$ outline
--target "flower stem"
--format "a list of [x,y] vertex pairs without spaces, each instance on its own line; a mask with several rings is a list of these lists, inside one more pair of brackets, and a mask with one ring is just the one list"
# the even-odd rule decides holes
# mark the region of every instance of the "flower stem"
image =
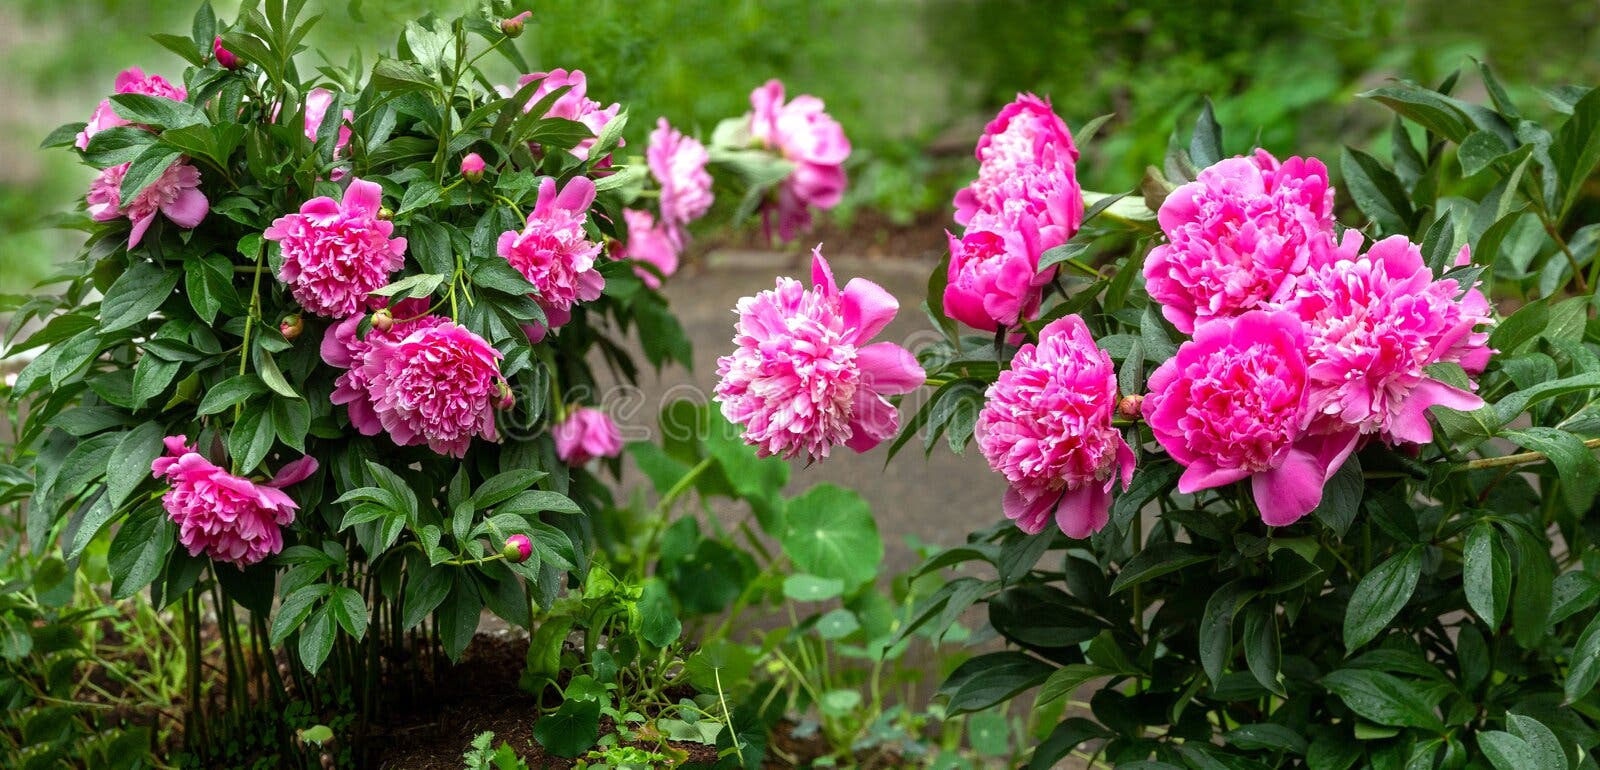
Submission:
[[[1536,451],[1529,451],[1503,456],[1477,459],[1461,463],[1458,467],[1463,470],[1476,470],[1520,465],[1538,462],[1548,458],[1545,453]],[[1589,449],[1600,448],[1600,438],[1585,440],[1582,445]]]

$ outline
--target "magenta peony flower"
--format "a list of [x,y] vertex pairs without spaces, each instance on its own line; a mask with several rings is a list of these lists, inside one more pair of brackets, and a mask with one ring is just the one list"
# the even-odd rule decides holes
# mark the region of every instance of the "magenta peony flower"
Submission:
[[1111,490],[1119,478],[1125,490],[1131,482],[1136,462],[1131,449],[1111,423],[1118,406],[1116,372],[1109,354],[1098,348],[1080,317],[1070,314],[1043,327],[1038,345],[1026,344],[1019,349],[1010,366],[988,390],[986,403],[975,424],[978,443],[991,467],[1006,477],[1010,486],[1003,500],[1004,513],[1029,534],[1041,532],[1052,514],[1063,534],[1082,539],[1103,527],[1108,519]]
[[417,328],[398,342],[375,345],[367,351],[362,367],[377,418],[395,443],[402,446],[426,443],[435,452],[462,458],[476,435],[491,441],[499,440],[493,411],[501,393],[498,362],[503,356],[482,337],[449,321]]
[[383,432],[383,425],[377,414],[365,366],[368,354],[373,348],[398,343],[420,329],[431,328],[446,323],[448,319],[427,314],[429,303],[426,298],[411,298],[399,301],[392,310],[386,308],[378,311],[392,319],[387,323],[379,323],[376,317],[366,337],[359,337],[358,332],[363,315],[351,315],[326,330],[320,348],[321,356],[328,365],[345,369],[336,380],[330,399],[332,403],[346,405],[351,424],[362,434],[372,436]]
[[[1488,334],[1474,329],[1490,321],[1488,300],[1474,287],[1464,293],[1455,280],[1435,280],[1418,247],[1400,235],[1376,242],[1366,254],[1358,255],[1363,237],[1349,230],[1337,250],[1297,280],[1284,308],[1297,314],[1306,328],[1312,410],[1331,423],[1326,430],[1356,429],[1362,434],[1377,434],[1390,443],[1429,443],[1433,435],[1425,414],[1432,405],[1470,411],[1484,405],[1480,397],[1430,377],[1425,368],[1439,362],[1456,362],[1480,372],[1489,357]],[[1470,262],[1469,250],[1463,246],[1457,264]]]
[[851,145],[839,123],[826,113],[823,101],[811,95],[800,95],[785,104],[785,90],[781,81],[774,79],[752,91],[749,129],[753,138],[794,165],[794,169],[778,189],[775,212],[770,209],[763,214],[770,230],[771,217],[776,216],[778,236],[786,242],[811,225],[810,207],[829,209],[838,204],[847,185],[847,179],[843,166],[851,151]]
[[302,204],[299,212],[278,218],[263,234],[264,239],[280,242],[283,259],[278,278],[290,286],[292,295],[308,312],[340,320],[374,306],[371,292],[388,284],[390,275],[403,265],[407,239],[392,237],[393,223],[379,219],[382,191],[377,183],[353,178],[340,203],[328,197],[317,197]]
[[623,444],[619,429],[608,415],[596,408],[581,406],[574,409],[559,423],[551,429],[558,457],[569,466],[581,466],[598,457],[612,457],[620,454]]
[[[614,103],[608,107],[602,107],[599,102],[587,97],[587,84],[585,75],[582,71],[557,68],[546,72],[533,73],[520,77],[517,84],[522,87],[536,80],[540,81],[523,110],[529,111],[543,98],[556,89],[566,86],[572,87],[553,103],[543,117],[558,117],[583,123],[595,136],[581,141],[570,152],[581,160],[588,160],[590,150],[596,144],[598,136],[609,122],[617,117],[621,109],[620,104]],[[605,159],[600,165],[605,165],[609,159]],[[619,141],[618,148],[625,144]]]
[[659,118],[656,130],[651,132],[646,153],[648,166],[660,187],[660,209],[663,222],[669,226],[680,228],[704,215],[713,203],[712,180],[705,168],[709,158],[706,148],[696,139],[684,135],[671,127],[665,118]]
[[1303,351],[1307,345],[1300,320],[1286,311],[1255,311],[1206,323],[1151,375],[1142,413],[1158,441],[1185,469],[1178,483],[1179,492],[1192,493],[1251,477],[1255,500],[1265,522],[1273,526],[1287,526],[1314,509],[1321,498],[1323,486],[1354,449],[1358,434],[1352,430],[1330,433],[1308,433],[1310,376]]
[[166,455],[152,462],[152,475],[166,478],[170,486],[162,501],[170,519],[179,526],[178,539],[193,557],[203,554],[213,561],[231,563],[243,569],[283,550],[282,527],[293,522],[298,505],[280,489],[309,477],[317,469],[317,462],[310,456],[286,465],[275,480],[261,484],[228,473],[203,457],[182,435],[165,438]]
[[[616,243],[611,255],[617,259],[631,259],[647,263],[657,268],[662,276],[671,276],[678,268],[680,245],[675,232],[664,223],[658,225],[647,210],[624,209],[624,216],[628,232],[626,244]],[[662,281],[655,273],[637,266],[634,271],[649,288],[658,289]]]
[[[137,93],[180,101],[185,101],[187,94],[183,86],[175,86],[158,75],[147,75],[138,67],[132,67],[119,73],[115,80],[114,94]],[[84,129],[77,135],[75,146],[80,149],[86,149],[90,138],[101,130],[117,126],[128,125],[128,121],[117,116],[108,98],[99,104]]]
[[1046,250],[1067,241],[1081,224],[1084,206],[1075,171],[1079,153],[1065,123],[1053,111],[1049,102],[1029,93],[1021,93],[989,123],[974,152],[980,163],[979,175],[970,186],[956,193],[956,223],[966,226],[980,211],[1001,212],[1009,202],[1022,202],[1041,226],[1061,229],[1043,238]]
[[1200,172],[1198,180],[1176,188],[1165,200],[1157,216],[1169,242],[1152,249],[1143,268],[1150,297],[1162,305],[1165,317],[1186,334],[1209,319],[1229,317],[1282,300],[1290,278],[1306,270],[1313,253],[1323,248],[1332,237],[1334,191],[1328,184],[1327,168],[1317,159],[1293,157],[1282,164],[1262,149],[1253,156],[1225,159]]
[[791,278],[778,277],[775,288],[739,300],[734,353],[719,358],[715,398],[728,421],[744,426],[743,438],[763,456],[826,458],[833,446],[841,443],[858,452],[866,452],[898,431],[898,412],[884,396],[911,392],[925,380],[925,373],[910,352],[890,342],[866,343],[890,322],[899,307],[895,299],[875,283],[856,277],[841,292],[819,247],[813,250],[812,289]]
[[526,534],[514,534],[507,538],[502,549],[503,556],[512,563],[522,563],[531,557],[533,550],[531,539]]
[[962,238],[947,233],[951,256],[948,268],[948,282],[942,299],[946,315],[975,328],[987,331],[1013,327],[1022,320],[1034,317],[1039,309],[1043,290],[1055,275],[1055,269],[1038,272],[1039,259],[1043,250],[1039,241],[1041,232],[1032,216],[1024,214],[1012,221],[985,212],[975,216]]
[[[307,138],[314,142],[326,117],[327,110],[332,105],[334,93],[324,88],[314,88],[305,96],[304,131]],[[349,142],[352,135],[351,124],[355,118],[352,110],[346,109],[342,111],[335,143],[334,157],[338,158]]]
[[235,68],[240,64],[237,55],[225,48],[221,36],[217,35],[214,40],[213,47],[213,55],[218,65],[225,69],[231,70]]
[[120,199],[120,188],[130,164],[126,163],[102,170],[92,183],[86,198],[91,217],[98,221],[107,221],[120,217],[127,217],[132,223],[128,244],[129,249],[136,248],[159,212],[181,228],[195,228],[209,212],[209,201],[199,189],[200,172],[180,157],[173,162],[156,181],[147,187],[127,205],[123,206]]
[[551,328],[559,327],[570,320],[571,308],[580,301],[591,301],[600,297],[605,281],[594,266],[602,246],[589,240],[583,226],[596,193],[593,181],[582,176],[571,179],[558,193],[555,178],[543,178],[533,210],[528,214],[524,231],[504,231],[498,240],[497,252],[532,283],[536,290],[534,297],[544,310]]

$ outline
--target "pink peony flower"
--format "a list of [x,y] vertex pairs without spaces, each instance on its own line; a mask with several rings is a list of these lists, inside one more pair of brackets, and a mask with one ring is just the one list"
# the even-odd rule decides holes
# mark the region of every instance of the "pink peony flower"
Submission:
[[407,239],[392,237],[393,223],[378,218],[382,193],[379,184],[354,178],[338,203],[329,197],[318,197],[303,203],[298,213],[281,216],[262,234],[265,239],[280,242],[283,260],[278,277],[290,286],[292,295],[308,312],[340,320],[373,306],[371,292],[389,283],[389,276],[403,265]]
[[540,81],[523,109],[528,112],[543,98],[556,89],[566,86],[572,87],[553,103],[543,117],[556,117],[576,121],[587,127],[595,136],[579,142],[570,152],[579,159],[588,160],[589,152],[598,140],[598,136],[609,122],[617,117],[621,108],[619,104],[614,103],[608,107],[602,107],[599,102],[587,97],[587,84],[585,75],[582,71],[557,68],[547,72],[530,73],[519,78],[518,85],[523,86],[536,80]]
[[372,327],[364,338],[357,334],[363,315],[353,315],[326,329],[320,348],[321,356],[328,365],[345,369],[336,380],[330,399],[332,403],[346,405],[351,424],[362,434],[372,436],[383,432],[383,425],[377,414],[365,364],[368,354],[373,348],[398,343],[420,329],[431,328],[446,323],[448,319],[427,314],[429,303],[426,298],[411,298],[399,301],[392,310],[386,308],[377,312],[390,315],[391,322],[380,325],[375,317]]
[[482,337],[449,321],[416,329],[399,341],[370,347],[362,364],[376,417],[395,443],[402,446],[426,443],[436,453],[463,457],[475,436],[492,441],[498,441],[494,412],[501,390],[498,362],[503,356]]
[[999,212],[1008,200],[1027,200],[1029,208],[1041,225],[1054,225],[1067,230],[1065,237],[1049,238],[1045,248],[1050,248],[1069,239],[1081,223],[1084,206],[1075,171],[1079,153],[1065,123],[1053,111],[1048,101],[1029,93],[1021,93],[988,124],[977,145],[975,154],[980,163],[979,176],[970,186],[958,192],[955,201],[957,223],[966,226],[979,211]]
[[237,55],[225,48],[221,36],[217,35],[214,40],[213,49],[213,55],[218,65],[225,69],[231,70],[235,68],[240,64]]
[[1255,500],[1265,522],[1273,526],[1289,525],[1315,508],[1321,498],[1323,486],[1355,448],[1357,432],[1308,433],[1310,377],[1304,354],[1306,339],[1298,317],[1285,311],[1255,311],[1205,324],[1151,375],[1142,413],[1158,441],[1185,470],[1177,483],[1180,492],[1191,493],[1251,477]]
[[823,101],[811,95],[800,95],[785,104],[785,90],[781,81],[774,79],[752,91],[749,130],[756,141],[794,165],[794,169],[779,187],[774,211],[770,209],[764,214],[769,230],[772,217],[776,216],[778,236],[786,242],[811,225],[810,207],[830,209],[839,203],[848,182],[843,166],[851,151],[851,146],[839,123],[826,113]]
[[569,466],[581,466],[598,457],[613,457],[619,455],[623,445],[620,431],[611,418],[599,409],[581,406],[574,409],[559,423],[551,429],[558,457]]
[[[1440,362],[1457,362],[1470,370],[1481,371],[1489,355],[1488,334],[1474,329],[1490,321],[1488,300],[1474,287],[1464,293],[1455,280],[1435,280],[1418,247],[1399,235],[1376,242],[1365,254],[1358,254],[1363,237],[1349,230],[1338,248],[1296,281],[1284,308],[1297,314],[1306,327],[1312,410],[1331,424],[1324,429],[1341,430],[1353,427],[1362,434],[1378,434],[1390,443],[1429,443],[1433,435],[1425,414],[1432,405],[1470,411],[1484,405],[1480,397],[1430,377],[1425,368]],[[1469,250],[1463,246],[1457,264],[1470,262]]]
[[962,238],[947,233],[951,256],[948,267],[948,282],[943,297],[944,311],[948,316],[975,328],[987,331],[1013,327],[1022,320],[1034,317],[1039,309],[1043,290],[1055,275],[1055,270],[1038,271],[1039,259],[1043,251],[1039,239],[1041,232],[1032,216],[1025,214],[1010,222],[986,212],[975,216]]
[[282,551],[283,543],[281,528],[293,522],[298,505],[280,489],[311,476],[318,464],[310,456],[285,466],[274,481],[261,484],[231,474],[202,457],[183,435],[165,438],[166,455],[152,462],[152,475],[166,478],[170,486],[162,501],[170,519],[179,526],[178,538],[192,556],[204,555],[210,560],[235,564],[241,569]]
[[1319,160],[1293,157],[1281,164],[1263,149],[1253,156],[1225,159],[1200,172],[1198,180],[1176,188],[1165,200],[1157,216],[1169,242],[1152,249],[1143,268],[1150,297],[1162,305],[1164,316],[1185,334],[1212,318],[1230,317],[1282,300],[1290,279],[1305,270],[1312,255],[1332,239],[1334,191],[1329,185],[1327,169]]
[[712,180],[706,168],[709,157],[706,149],[700,142],[673,129],[664,118],[659,118],[656,130],[651,132],[646,153],[648,168],[660,186],[660,207],[663,223],[673,227],[682,227],[704,215],[713,203]]
[[129,249],[136,248],[159,212],[181,228],[195,228],[209,212],[209,201],[199,189],[200,172],[180,156],[157,179],[124,207],[120,199],[120,189],[130,164],[126,163],[102,170],[92,183],[86,197],[90,216],[97,221],[107,221],[120,217],[127,217],[132,223],[128,244]]
[[555,178],[542,179],[535,206],[528,214],[524,230],[501,233],[496,251],[533,284],[536,290],[534,297],[545,311],[551,329],[570,321],[571,308],[580,301],[591,301],[600,297],[605,281],[594,266],[602,246],[589,240],[584,228],[588,208],[596,196],[593,180],[582,176],[571,179],[558,193]]
[[812,289],[791,278],[778,277],[775,288],[739,300],[734,352],[719,359],[715,398],[727,420],[744,426],[743,438],[763,456],[826,458],[834,445],[843,444],[858,452],[866,452],[898,431],[898,412],[884,396],[911,392],[925,380],[924,371],[908,350],[889,342],[866,343],[890,322],[898,309],[896,300],[875,283],[856,277],[841,292],[819,247],[813,251]]
[[[315,142],[328,109],[332,104],[335,95],[330,90],[323,88],[314,88],[305,96],[304,131],[307,138]],[[339,157],[352,136],[351,124],[355,118],[352,110],[346,109],[342,112],[335,142],[334,157]]]
[[[676,233],[664,223],[657,225],[649,211],[623,209],[628,233],[626,244],[618,244],[612,253],[615,259],[631,259],[647,263],[657,268],[662,276],[670,276],[678,269],[680,248]],[[641,267],[636,267],[635,272],[652,290],[660,287],[661,279],[654,273]]]
[[1103,527],[1108,519],[1110,493],[1119,476],[1124,490],[1130,485],[1136,462],[1131,449],[1112,423],[1118,404],[1115,368],[1109,355],[1096,346],[1081,318],[1071,314],[1048,324],[1040,333],[1039,345],[1024,344],[987,393],[987,400],[975,426],[979,445],[992,468],[1006,477],[1010,486],[1003,500],[1004,513],[1028,534],[1041,532],[1052,514],[1060,530],[1070,537],[1084,538]]
[[[175,86],[158,75],[147,75],[138,67],[132,67],[119,73],[115,80],[114,94],[137,93],[180,101],[185,101],[187,94],[183,86]],[[75,146],[86,150],[90,138],[101,130],[117,126],[128,125],[127,121],[117,116],[108,98],[99,104],[84,129],[77,136]]]
[[481,156],[475,152],[468,154],[462,158],[460,166],[460,174],[470,183],[475,183],[482,180],[486,165]]

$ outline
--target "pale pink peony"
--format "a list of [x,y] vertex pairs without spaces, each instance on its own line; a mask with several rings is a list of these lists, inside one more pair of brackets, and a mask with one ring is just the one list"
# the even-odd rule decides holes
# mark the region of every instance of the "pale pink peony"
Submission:
[[[624,209],[624,217],[627,228],[627,244],[618,244],[612,253],[615,259],[631,259],[650,264],[659,270],[662,276],[670,276],[678,269],[680,246],[677,233],[664,223],[658,224],[647,210]],[[641,267],[635,267],[635,273],[652,289],[660,288],[661,280],[655,273]]]
[[107,221],[120,217],[127,217],[132,223],[128,244],[129,249],[136,248],[158,213],[187,230],[196,227],[209,212],[209,201],[199,189],[200,172],[180,157],[126,206],[120,201],[120,189],[130,164],[126,163],[102,170],[92,183],[86,198],[91,217],[98,221]]
[[743,438],[763,456],[826,458],[834,445],[843,444],[858,452],[866,452],[898,431],[897,410],[884,396],[911,392],[925,381],[925,373],[910,352],[892,342],[866,343],[889,323],[899,308],[895,299],[874,282],[853,278],[841,293],[819,247],[813,251],[812,289],[791,278],[778,277],[775,288],[739,300],[734,353],[719,358],[715,398],[728,421],[744,426]]
[[978,443],[991,467],[1005,477],[1010,485],[1003,502],[1004,513],[1028,534],[1041,532],[1052,515],[1061,531],[1070,537],[1084,538],[1103,527],[1108,519],[1111,489],[1120,478],[1124,490],[1130,485],[1136,462],[1131,449],[1112,423],[1118,406],[1116,372],[1110,356],[1096,346],[1086,325],[1077,315],[1068,315],[1042,328],[1037,346],[1025,343],[987,392],[987,400],[975,426]]
[[648,168],[660,187],[660,210],[663,223],[671,227],[680,228],[704,215],[713,203],[712,180],[706,169],[709,156],[705,147],[693,137],[686,136],[671,127],[665,118],[659,118],[656,130],[651,132],[646,153]]
[[[585,160],[589,159],[589,152],[598,141],[598,136],[609,122],[617,117],[621,108],[616,102],[605,108],[598,101],[588,98],[586,77],[582,71],[557,68],[546,72],[530,73],[519,78],[518,85],[523,86],[535,81],[539,81],[524,107],[524,111],[531,110],[540,100],[553,91],[564,86],[572,86],[569,90],[555,100],[542,117],[558,117],[581,123],[597,136],[580,141],[570,152],[576,157]],[[609,162],[608,158],[596,165],[605,165]]]
[[811,208],[830,209],[839,203],[848,182],[843,165],[850,155],[851,145],[839,123],[825,112],[824,101],[810,95],[800,95],[785,104],[785,89],[781,81],[774,79],[751,92],[750,134],[760,145],[776,152],[795,167],[779,187],[775,205],[763,213],[770,233],[772,218],[776,218],[778,236],[786,242],[811,225]]
[[1020,204],[1033,215],[1039,226],[1056,229],[1040,237],[1046,250],[1067,241],[1080,227],[1084,208],[1081,189],[1076,178],[1077,149],[1065,122],[1054,113],[1048,101],[1029,93],[1021,93],[989,123],[974,152],[980,164],[978,177],[955,196],[956,223],[967,226],[979,212],[997,213]]
[[167,479],[169,486],[162,503],[170,519],[179,526],[178,539],[192,557],[203,555],[210,560],[234,564],[242,569],[280,552],[283,546],[281,527],[293,523],[298,505],[280,489],[311,476],[318,464],[310,456],[286,465],[272,482],[258,483],[230,474],[203,457],[181,434],[165,438],[166,454],[151,463],[154,477]]
[[1225,159],[1200,172],[1198,180],[1178,187],[1165,200],[1157,216],[1168,241],[1150,252],[1143,269],[1150,297],[1163,306],[1164,316],[1185,334],[1212,318],[1226,318],[1282,300],[1291,278],[1305,271],[1312,256],[1332,239],[1334,191],[1329,185],[1327,168],[1317,159],[1293,157],[1281,164],[1267,152],[1259,149],[1254,156]]
[[434,327],[447,322],[447,318],[427,314],[429,303],[426,298],[409,298],[399,302],[389,311],[394,321],[382,328],[375,323],[364,338],[358,334],[363,315],[352,315],[327,329],[319,349],[325,363],[345,370],[336,380],[330,399],[332,403],[346,405],[350,421],[361,434],[373,436],[383,432],[383,425],[377,414],[365,364],[369,352],[375,347],[397,343],[419,329]]
[[1251,478],[1256,503],[1267,525],[1289,525],[1316,507],[1326,482],[1354,449],[1358,435],[1353,429],[1334,433],[1308,432],[1306,428],[1313,414],[1308,400],[1311,384],[1304,353],[1307,343],[1299,318],[1286,311],[1252,311],[1232,318],[1220,318],[1199,327],[1193,337],[1151,375],[1141,412],[1157,440],[1185,470],[1177,483],[1180,492],[1191,493]]
[[[187,93],[183,87],[174,85],[158,75],[147,75],[138,67],[132,67],[117,74],[114,85],[114,94],[136,93],[180,101],[186,100]],[[116,115],[110,100],[106,99],[99,104],[85,127],[77,136],[75,144],[79,149],[87,149],[90,138],[98,132],[111,127],[129,125],[127,121]]]
[[[1464,292],[1455,280],[1436,280],[1424,261],[1419,248],[1400,235],[1375,242],[1365,254],[1358,254],[1363,237],[1349,230],[1338,248],[1296,281],[1284,308],[1298,315],[1306,327],[1312,410],[1331,423],[1329,430],[1357,429],[1361,434],[1377,434],[1390,443],[1429,443],[1433,438],[1426,411],[1433,405],[1468,411],[1483,406],[1481,397],[1431,378],[1425,368],[1440,362],[1457,362],[1470,371],[1481,371],[1489,356],[1488,333],[1474,330],[1490,321],[1488,300],[1474,287]],[[1463,246],[1457,264],[1470,263],[1469,250]]]
[[[314,88],[305,96],[304,131],[307,138],[314,142],[334,98],[334,93],[325,88]],[[338,158],[349,142],[352,135],[351,124],[355,118],[352,110],[346,109],[342,111],[335,142],[334,157]]]
[[391,238],[394,228],[391,222],[379,219],[382,191],[379,184],[354,178],[339,202],[329,197],[317,197],[302,204],[299,213],[281,216],[264,232],[263,237],[281,244],[282,262],[278,277],[290,286],[292,295],[308,312],[340,320],[374,306],[371,292],[388,284],[390,275],[403,265],[407,242],[405,238]]
[[943,309],[948,316],[980,330],[990,331],[1016,326],[1021,320],[1033,318],[1039,309],[1043,291],[1055,274],[1054,268],[1039,272],[1038,265],[1043,248],[1039,241],[1041,232],[1032,216],[1025,214],[1011,221],[985,212],[975,216],[962,238],[947,233],[951,256],[948,267],[947,284],[943,297]]
[[362,365],[375,412],[382,426],[398,446],[426,444],[436,453],[463,457],[475,436],[495,441],[499,440],[494,411],[502,390],[498,362],[503,355],[474,332],[449,321],[416,329],[398,342],[376,345],[369,350]]
[[600,297],[605,280],[594,267],[602,246],[589,240],[583,226],[596,193],[593,180],[580,176],[572,179],[558,193],[555,179],[548,177],[542,180],[534,208],[529,212],[524,230],[501,233],[496,251],[536,287],[534,297],[546,313],[550,328],[558,327],[570,320],[571,308],[580,301],[592,301]]
[[585,465],[597,457],[613,457],[620,454],[623,444],[619,429],[608,415],[596,408],[581,406],[570,411],[564,419],[552,428],[552,434],[558,458],[568,465],[576,467]]

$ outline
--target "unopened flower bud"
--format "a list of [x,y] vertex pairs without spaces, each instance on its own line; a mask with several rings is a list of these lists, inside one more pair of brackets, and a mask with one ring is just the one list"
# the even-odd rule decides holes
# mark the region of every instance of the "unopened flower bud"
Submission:
[[500,25],[503,32],[507,37],[514,38],[519,37],[523,32],[526,21],[531,18],[531,11],[525,11],[515,16],[507,18],[501,20]]
[[496,402],[496,408],[503,411],[511,409],[515,404],[515,397],[509,382],[502,378],[497,381],[497,386],[498,396]]
[[377,331],[384,332],[388,331],[394,325],[394,319],[391,311],[385,307],[376,311],[372,315],[372,328]]
[[508,537],[502,550],[505,559],[513,563],[522,563],[532,556],[532,544],[527,535],[516,534]]
[[288,340],[294,340],[303,332],[304,326],[301,316],[297,314],[293,314],[285,317],[280,321],[279,330],[283,337]]
[[232,52],[223,47],[222,39],[220,35],[215,37],[213,48],[213,52],[215,60],[221,67],[231,70],[236,68],[239,64],[238,57]]
[[462,160],[460,168],[461,174],[469,183],[476,183],[482,180],[484,173],[485,163],[481,156],[475,152],[467,154]]
[[1136,419],[1140,416],[1143,402],[1144,396],[1135,394],[1122,397],[1117,405],[1118,413],[1125,418]]
[[385,206],[380,208],[377,214],[378,219],[384,221],[388,221],[392,219],[395,213],[392,210]]

